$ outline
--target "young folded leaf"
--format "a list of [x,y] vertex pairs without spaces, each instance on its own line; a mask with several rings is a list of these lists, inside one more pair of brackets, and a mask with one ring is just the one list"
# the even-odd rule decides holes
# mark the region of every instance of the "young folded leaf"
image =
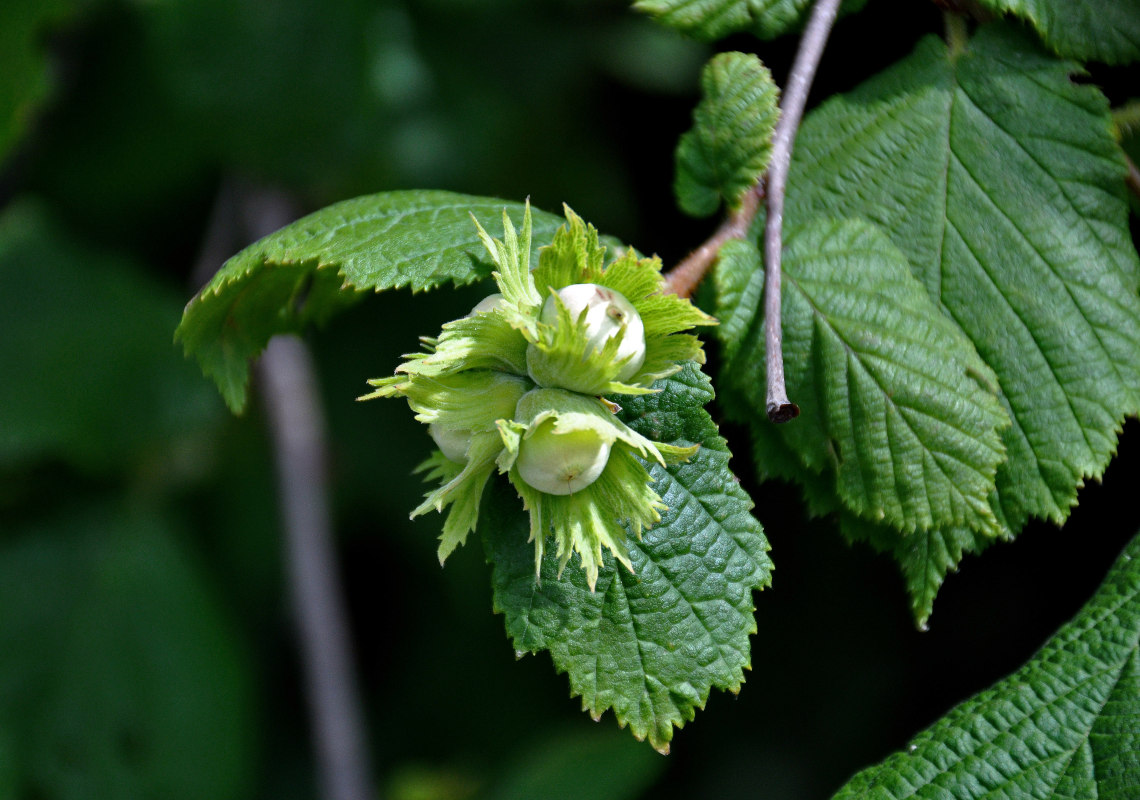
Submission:
[[723,202],[734,210],[767,168],[771,152],[772,139],[779,114],[779,91],[769,71],[756,56],[737,52],[728,52],[712,57],[701,74],[702,101],[693,111],[693,128],[682,136],[676,151],[676,174],[674,188],[680,206],[686,213],[696,216],[712,215]]

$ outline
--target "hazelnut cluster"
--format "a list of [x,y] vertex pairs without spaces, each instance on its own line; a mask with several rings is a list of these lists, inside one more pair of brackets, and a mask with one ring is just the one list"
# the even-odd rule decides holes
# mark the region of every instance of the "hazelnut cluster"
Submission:
[[551,536],[562,568],[576,552],[592,589],[606,549],[631,570],[627,539],[658,522],[665,505],[653,488],[646,462],[665,464],[686,459],[697,449],[651,441],[619,421],[614,396],[652,392],[652,382],[676,372],[684,360],[704,361],[700,341],[685,330],[715,322],[687,301],[664,293],[659,261],[627,251],[608,265],[596,230],[566,208],[567,222],[539,252],[539,265],[531,271],[531,214],[528,206],[518,233],[504,211],[502,240],[493,240],[476,220],[479,236],[494,262],[498,292],[481,300],[466,317],[446,323],[437,339],[424,338],[425,351],[408,355],[393,376],[369,381],[376,390],[362,398],[404,396],[439,448],[419,468],[439,484],[411,514],[449,508],[438,551],[441,562],[475,529],[483,487],[494,471],[506,474],[530,514],[530,536],[535,545],[537,574]]

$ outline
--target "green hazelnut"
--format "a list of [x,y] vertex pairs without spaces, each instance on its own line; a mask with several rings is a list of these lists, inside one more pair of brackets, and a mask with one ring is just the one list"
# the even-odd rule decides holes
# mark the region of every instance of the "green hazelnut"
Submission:
[[497,307],[504,298],[502,294],[496,292],[485,297],[476,304],[467,315],[467,317],[472,317],[478,314],[491,312]]
[[553,325],[558,323],[558,299],[565,306],[572,319],[577,320],[585,310],[586,339],[584,352],[601,349],[608,340],[624,330],[616,356],[618,362],[627,359],[614,378],[619,381],[627,381],[639,371],[644,362],[646,349],[644,325],[639,313],[626,297],[614,289],[590,283],[570,284],[557,291],[557,301],[553,294],[547,298],[540,313],[540,322]]
[[433,423],[428,426],[429,433],[437,446],[444,456],[450,460],[461,464],[467,462],[467,451],[471,441],[472,434],[471,430],[447,428],[437,423]]
[[519,476],[531,487],[545,493],[555,495],[569,495],[590,485],[602,474],[608,462],[612,444],[594,430],[580,429],[560,433],[555,429],[555,419],[548,419],[523,438],[519,448],[516,464]]

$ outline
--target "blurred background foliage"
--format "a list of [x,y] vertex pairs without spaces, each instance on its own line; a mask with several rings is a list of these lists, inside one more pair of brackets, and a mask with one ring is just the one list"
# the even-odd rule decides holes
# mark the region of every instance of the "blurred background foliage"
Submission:
[[[305,211],[358,194],[401,188],[437,188],[522,199],[554,211],[565,201],[602,230],[674,262],[710,231],[674,211],[671,149],[688,124],[707,47],[676,38],[610,0],[8,0],[0,8],[0,769],[0,798],[308,798],[316,791],[282,565],[271,458],[259,406],[233,419],[212,387],[171,343],[182,305],[206,276],[193,274],[211,223],[234,192],[269,188]],[[420,336],[469,309],[481,290],[376,296],[313,336],[330,425],[337,531],[380,793],[398,800],[685,797],[825,798],[856,769],[880,758],[953,704],[1015,668],[1087,598],[1136,524],[1129,495],[1140,459],[1134,422],[1125,429],[1119,459],[1062,531],[1043,524],[974,561],[942,591],[929,634],[914,633],[899,578],[887,560],[842,545],[826,520],[807,520],[787,486],[753,486],[743,450],[735,461],[775,550],[776,587],[759,597],[752,673],[739,698],[717,694],[664,759],[605,719],[597,725],[581,713],[546,656],[516,659],[491,608],[487,566],[472,544],[439,569],[434,554],[438,519],[406,519],[421,486],[409,471],[429,450],[421,429],[399,403],[355,404],[367,377],[388,373]],[[905,0],[872,0],[865,12],[838,25],[814,97],[846,89],[908,52],[918,34],[940,30],[937,8]],[[757,51],[782,82],[796,42],[737,39],[722,45]]]

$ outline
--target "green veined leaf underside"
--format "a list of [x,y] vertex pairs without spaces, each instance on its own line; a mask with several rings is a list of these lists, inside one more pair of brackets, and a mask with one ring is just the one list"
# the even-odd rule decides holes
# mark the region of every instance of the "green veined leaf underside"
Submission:
[[[1121,421],[1140,407],[1140,304],[1137,300],[1138,260],[1128,234],[1123,188],[1124,167],[1110,133],[1106,101],[1095,88],[1072,83],[1074,65],[1045,54],[1022,34],[1000,25],[984,28],[958,53],[934,39],[925,40],[910,57],[848,95],[836,97],[808,116],[797,141],[785,220],[791,229],[821,215],[860,216],[882,225],[940,310],[964,332],[997,379],[1001,400],[1013,424],[1002,432],[1008,459],[998,467],[992,504],[1005,538],[1014,535],[1031,515],[1062,522],[1085,478],[1099,476],[1112,455]],[[920,540],[895,539],[890,531],[875,531],[866,523],[842,525],[849,535],[894,551],[903,567],[919,621],[924,621],[943,578],[962,556],[992,541],[941,521]],[[786,466],[759,465],[762,472],[799,477],[816,512],[839,509],[825,485],[794,461]],[[757,430],[757,457],[779,460],[787,445],[773,448],[773,433]],[[727,287],[739,297],[748,287],[737,279]]]
[[[868,223],[819,221],[789,232],[784,259],[783,332],[785,371],[789,393],[803,409],[802,420],[775,429],[798,461],[811,472],[827,472],[844,506],[862,518],[889,525],[903,535],[954,523],[992,536],[1001,530],[989,504],[996,467],[1005,458],[998,431],[1009,423],[987,383],[988,372],[968,340],[940,313],[910,271],[904,257],[881,232]],[[737,396],[733,406],[762,407],[764,396],[764,333],[759,290],[745,292],[755,304],[748,331],[734,347],[721,375]],[[753,246],[739,241],[726,251],[728,269],[743,267],[754,285],[760,281],[759,257]]]
[[[763,343],[761,339],[759,311],[762,300],[763,278],[758,251],[750,245],[739,241],[722,248],[720,261],[713,275],[715,312],[722,324],[715,330],[722,341],[722,402],[733,416],[750,423],[753,459],[760,480],[777,479],[799,483],[812,516],[833,516],[846,539],[865,542],[895,558],[902,572],[917,625],[925,630],[936,595],[947,572],[956,567],[964,552],[977,552],[996,540],[994,536],[961,526],[919,528],[904,535],[897,527],[859,517],[843,503],[838,490],[834,467],[809,466],[802,456],[824,443],[824,453],[833,454],[826,432],[826,426],[811,422],[805,414],[793,426],[771,425],[756,409],[763,398],[755,387],[763,386]],[[801,401],[814,392],[802,370],[789,373],[789,392]],[[807,424],[798,437],[792,435],[802,422]],[[814,439],[815,445],[803,445]]]
[[1140,782],[1140,579],[1140,540],[1138,536],[1128,545],[1091,601],[1018,672],[959,706],[914,739],[906,749],[861,772],[836,794],[835,800],[882,800],[1002,797],[1132,799]]

